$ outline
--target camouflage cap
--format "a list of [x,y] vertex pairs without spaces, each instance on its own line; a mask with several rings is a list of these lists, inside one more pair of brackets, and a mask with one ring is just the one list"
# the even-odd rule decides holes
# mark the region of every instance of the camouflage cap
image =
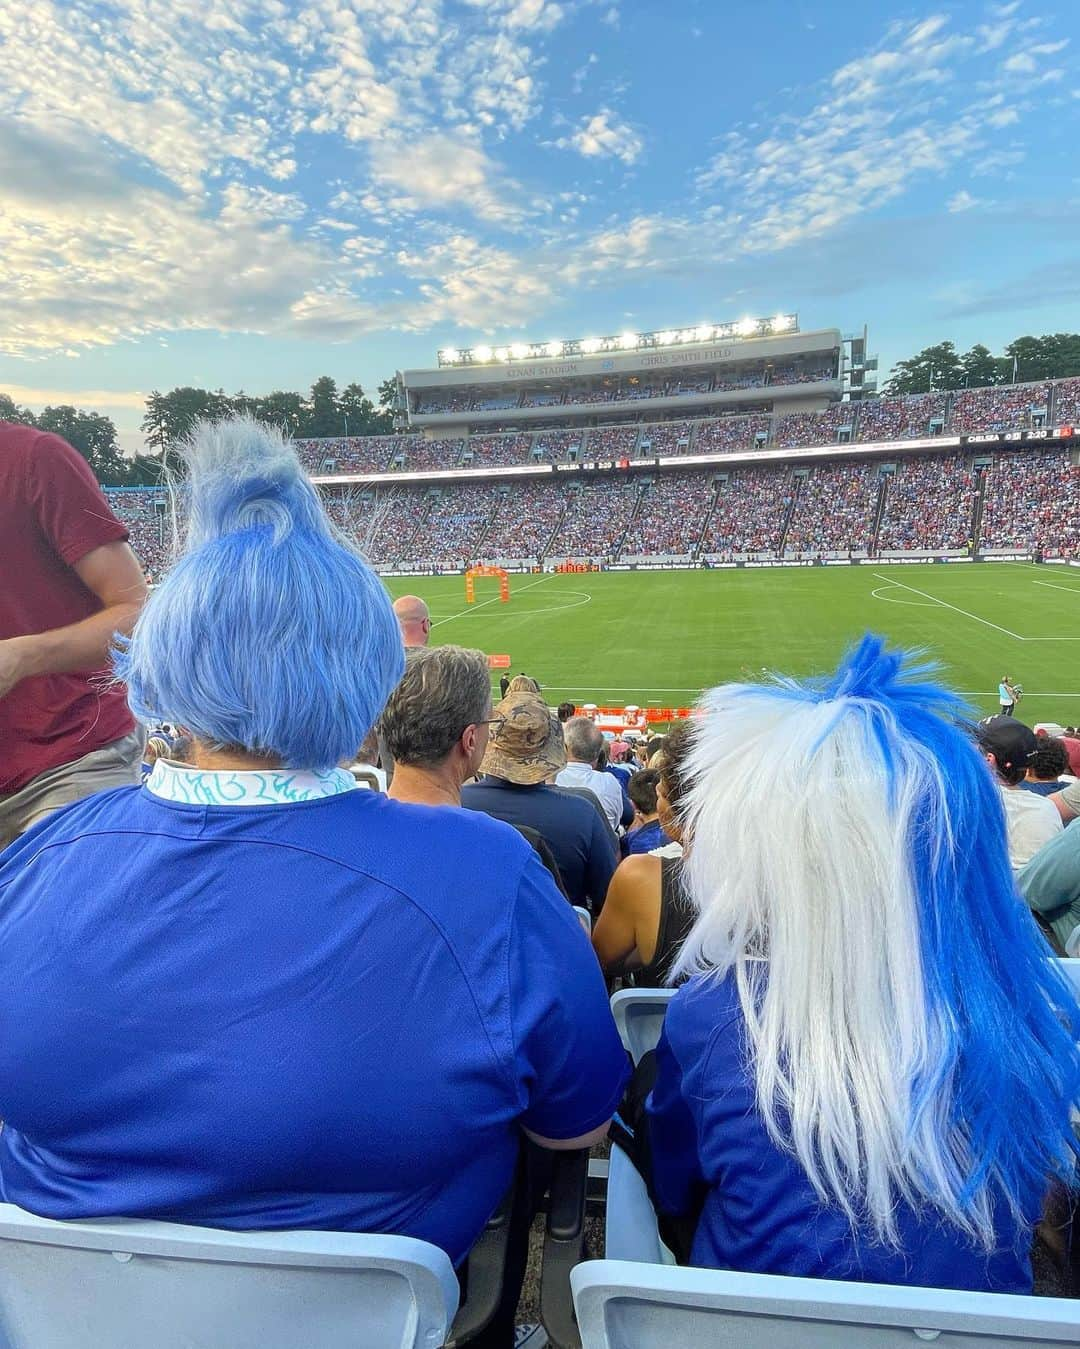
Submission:
[[522,785],[535,785],[559,772],[566,764],[566,753],[561,726],[540,695],[532,692],[523,691],[510,693],[495,706],[493,715],[503,719],[492,726],[488,747],[481,766],[481,772]]

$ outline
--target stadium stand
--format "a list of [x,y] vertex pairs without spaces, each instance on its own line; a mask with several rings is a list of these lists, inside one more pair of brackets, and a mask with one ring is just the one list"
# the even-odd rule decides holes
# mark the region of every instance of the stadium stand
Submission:
[[1060,552],[1067,556],[1075,555],[1080,544],[1080,474],[1070,466],[1067,454],[1053,451],[1044,453],[1018,452],[996,454],[986,476],[980,539],[982,548],[1033,549],[1043,553]]
[[140,561],[150,581],[155,581],[165,567],[171,541],[168,535],[168,496],[160,489],[137,489],[105,489],[105,495],[111,508],[124,522],[129,530],[131,547]]
[[932,434],[936,425],[939,430],[944,427],[947,407],[947,397],[943,392],[872,400],[859,405],[856,441],[867,442],[921,438]]
[[1058,382],[1054,387],[1053,420],[1056,425],[1074,425],[1080,422],[1080,377]]
[[785,554],[792,557],[817,556],[868,551],[871,544],[874,515],[879,489],[877,465],[842,464],[833,466],[820,466],[801,480],[785,538]]
[[[733,452],[752,448],[767,441],[770,430],[770,418],[763,414],[748,416],[734,416],[699,422],[691,446],[694,453],[709,454]],[[680,451],[684,453],[692,452],[690,447]]]
[[780,544],[791,504],[793,487],[789,469],[771,468],[745,469],[736,472],[718,488],[713,511],[707,522],[700,546],[700,553],[726,560],[746,555],[774,555]]
[[639,454],[645,457],[671,457],[688,452],[695,423],[680,421],[675,422],[646,424],[642,427],[639,443]]
[[549,544],[567,506],[565,487],[562,483],[534,482],[520,482],[493,488],[497,503],[491,527],[483,543],[480,560],[496,562],[513,558],[539,559],[547,553]]
[[547,551],[553,558],[576,557],[603,558],[614,554],[635,510],[640,492],[638,484],[621,481],[595,481],[572,487],[569,491],[565,513]]
[[1033,418],[1040,413],[1045,417],[1049,401],[1049,386],[1045,382],[958,391],[953,397],[950,430],[959,434],[964,434],[1028,428],[1033,425]]
[[902,551],[915,548],[960,551],[970,540],[975,501],[975,479],[960,456],[948,456],[941,459],[914,459],[903,462],[887,482],[886,495],[877,541],[878,551]]
[[820,412],[785,414],[777,418],[773,436],[773,444],[782,448],[789,448],[836,443],[842,427],[851,426],[856,412],[850,404],[836,404]]
[[478,554],[482,539],[487,530],[496,502],[490,488],[477,484],[458,484],[433,489],[430,498],[430,508],[414,537],[413,548],[419,550],[419,559],[426,565],[464,567]]
[[512,433],[497,435],[475,435],[467,438],[462,467],[486,467],[522,464],[529,462],[533,436],[529,433]]
[[622,551],[624,556],[687,557],[694,551],[700,539],[716,490],[710,474],[684,472],[665,475],[648,484],[643,491],[639,508],[627,532]]

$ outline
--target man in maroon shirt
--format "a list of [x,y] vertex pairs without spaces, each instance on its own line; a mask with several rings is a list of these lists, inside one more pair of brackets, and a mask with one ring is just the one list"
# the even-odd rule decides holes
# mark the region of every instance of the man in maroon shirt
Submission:
[[60,437],[0,420],[0,849],[54,809],[104,788],[138,782],[143,739],[127,707],[123,688],[109,684],[108,651],[115,632],[130,633],[147,593],[142,571],[127,542],[128,531],[114,516],[86,461]]

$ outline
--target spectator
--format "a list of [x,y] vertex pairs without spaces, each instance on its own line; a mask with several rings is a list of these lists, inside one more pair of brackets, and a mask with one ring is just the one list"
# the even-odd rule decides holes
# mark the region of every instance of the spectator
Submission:
[[1069,772],[1069,762],[1064,742],[1059,738],[1039,735],[1037,739],[1037,746],[1029,764],[1026,777],[1021,785],[1024,789],[1042,796],[1052,796],[1061,790],[1060,778]]
[[112,513],[84,458],[59,437],[31,427],[0,421],[0,598],[0,849],[59,807],[106,788],[139,783],[144,737],[128,710],[122,688],[109,684],[103,673],[115,634],[130,632],[147,594],[143,573],[128,544],[128,530]]
[[399,624],[403,646],[407,648],[426,647],[430,638],[431,623],[428,605],[420,598],[413,595],[405,595],[394,601],[393,608]]
[[513,693],[527,692],[540,695],[542,691],[539,682],[522,672],[510,679],[508,692]]
[[505,698],[509,690],[510,678],[506,673],[503,673],[499,679],[500,698]]
[[[1069,1117],[1080,1090],[1080,1006],[1016,900],[996,790],[959,724],[959,701],[866,637],[831,679],[802,686],[723,686],[706,695],[686,768],[689,784],[679,815],[688,843],[684,874],[698,917],[672,973],[691,976],[669,1005],[648,1110],[656,1195],[663,1211],[691,1221],[691,1263],[749,1272],[1030,1294],[1030,1243],[1049,1177],[1071,1178],[1077,1146]],[[778,844],[775,829],[775,765],[782,760],[799,785]]]
[[486,751],[492,717],[490,674],[484,653],[451,645],[432,648],[415,648],[407,654],[404,676],[388,700],[379,722],[380,732],[394,760],[395,770],[389,793],[391,799],[419,804],[460,806],[460,787],[477,773]]
[[49,1218],[139,1216],[232,1229],[299,1228],[403,1233],[439,1244],[459,1267],[513,1177],[522,1130],[544,1147],[586,1146],[603,1133],[627,1074],[601,977],[575,917],[524,840],[478,814],[411,806],[359,789],[339,765],[360,743],[402,674],[403,652],[393,610],[378,577],[329,528],[314,492],[279,433],[251,421],[201,428],[189,452],[192,516],[187,551],[152,596],[118,665],[140,718],[178,721],[194,735],[194,771],[159,761],[147,787],[103,794],[64,810],[0,858],[0,1019],[5,1027],[0,1065],[0,1189],[7,1201]]
[[151,773],[154,765],[159,758],[166,759],[172,757],[170,743],[162,736],[151,736],[147,740],[143,753],[141,768],[141,774],[144,779]]
[[1006,828],[1010,859],[1014,870],[1018,871],[1062,829],[1061,819],[1052,803],[1021,788],[1038,747],[1037,738],[1032,730],[1008,714],[985,718],[977,727],[977,742],[996,777],[1006,818]]
[[559,704],[557,708],[557,716],[560,723],[564,725],[576,714],[576,707],[574,703],[567,701]]
[[603,735],[588,716],[570,718],[563,729],[566,747],[567,763],[555,779],[557,785],[583,788],[593,793],[602,807],[612,829],[618,832],[623,811],[622,791],[619,785],[610,775],[598,770],[597,765],[604,747]]
[[462,788],[462,805],[513,824],[536,829],[550,846],[571,903],[600,912],[616,862],[616,849],[602,814],[591,800],[580,799],[548,784],[566,764],[566,752],[560,727],[539,695],[527,692],[511,692],[494,710],[503,719],[494,725],[483,763],[481,781]]
[[1034,855],[1017,877],[1018,888],[1057,952],[1074,957],[1080,954],[1080,828],[1075,827],[1062,830]]
[[616,782],[619,789],[622,808],[618,828],[625,830],[632,825],[634,818],[634,807],[627,790],[627,785],[632,774],[623,764],[613,765],[607,738],[602,736],[601,748],[596,763],[597,770],[606,774]]
[[652,788],[662,822],[664,845],[651,852],[634,854],[622,861],[613,878],[603,910],[593,932],[594,950],[607,976],[627,975],[637,987],[661,987],[666,983],[682,945],[696,918],[682,879],[681,833],[678,814],[685,791],[687,757],[692,748],[691,724],[685,721],[672,732],[662,757],[658,791]]
[[644,769],[633,775],[628,786],[628,792],[635,811],[635,826],[623,838],[623,855],[644,854],[669,844],[672,840],[666,833],[658,818],[658,787],[661,773],[656,769]]

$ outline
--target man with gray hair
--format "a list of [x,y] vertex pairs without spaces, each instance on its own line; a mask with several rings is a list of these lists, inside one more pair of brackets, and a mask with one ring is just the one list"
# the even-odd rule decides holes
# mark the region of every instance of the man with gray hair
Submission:
[[487,747],[492,711],[490,675],[486,656],[482,652],[453,645],[413,648],[407,652],[405,674],[386,704],[379,723],[380,734],[396,764],[389,797],[419,804],[459,806],[461,786],[476,774]]
[[563,729],[568,762],[555,779],[557,787],[585,788],[595,796],[613,830],[618,831],[623,811],[622,791],[614,776],[596,770],[604,745],[603,734],[588,716],[577,716],[566,722]]

